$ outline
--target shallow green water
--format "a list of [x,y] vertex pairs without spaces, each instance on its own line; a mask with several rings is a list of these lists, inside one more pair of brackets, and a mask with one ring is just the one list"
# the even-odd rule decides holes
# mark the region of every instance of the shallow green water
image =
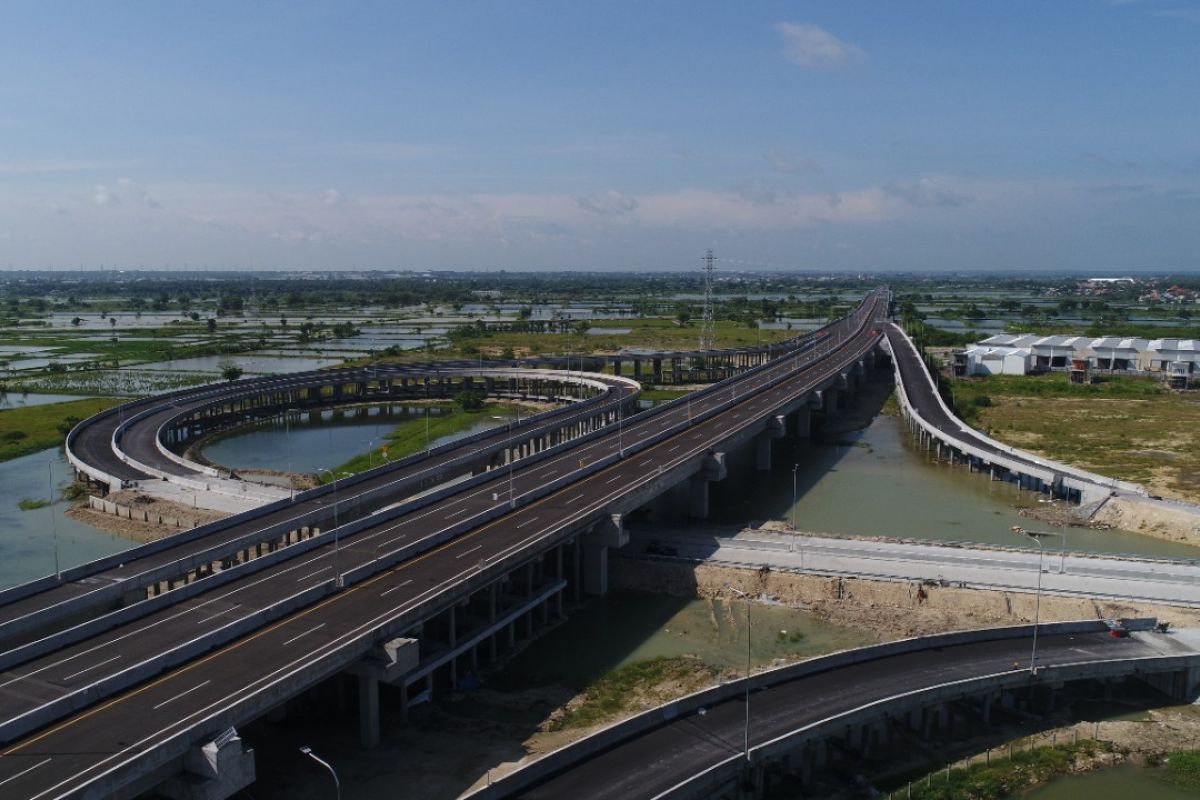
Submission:
[[[661,595],[621,594],[598,600],[571,615],[570,622],[538,639],[506,666],[505,673],[532,685],[555,682],[579,687],[615,668],[654,657],[694,656],[719,669],[744,670],[747,656],[745,604],[680,598]],[[755,669],[770,665],[776,660],[810,656],[873,643],[873,635],[827,623],[806,612],[781,606],[755,604],[751,609],[752,634],[750,656]]]
[[64,569],[134,546],[135,542],[96,529],[65,516],[64,512],[71,507],[71,503],[60,499],[51,506],[22,511],[18,504],[22,500],[43,500],[52,495],[57,498],[63,487],[71,482],[71,470],[58,447],[0,463],[0,555],[0,589],[54,573],[56,537],[60,567]]
[[1082,797],[1091,800],[1193,800],[1198,796],[1195,792],[1172,786],[1155,775],[1153,769],[1123,765],[1080,775],[1060,778],[1021,796],[1019,800],[1077,800]]
[[[965,467],[936,462],[912,445],[899,418],[878,415],[866,429],[839,436],[838,443],[780,440],[774,454],[774,468],[770,473],[756,472],[748,453],[736,453],[727,480],[711,485],[713,516],[721,522],[739,523],[750,520],[794,520],[799,530],[852,535],[873,535],[1025,546],[1028,542],[1010,531],[1015,524],[1034,530],[1062,530],[1015,513],[1014,503],[1037,504],[1040,494],[1019,491],[1013,484],[989,480],[985,474],[972,473]],[[1200,548],[1120,530],[1100,531],[1067,527],[1066,549],[1085,552],[1122,553],[1200,559]],[[796,503],[793,509],[793,464],[799,465],[796,475]],[[1058,548],[1058,540],[1047,537],[1048,550]]]

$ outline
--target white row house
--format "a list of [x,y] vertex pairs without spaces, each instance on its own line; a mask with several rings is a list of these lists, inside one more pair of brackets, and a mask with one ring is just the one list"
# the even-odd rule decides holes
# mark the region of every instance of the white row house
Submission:
[[1190,375],[1200,374],[1200,340],[1165,338],[1152,340],[1149,344],[1148,361],[1151,370]]
[[1186,339],[1162,339],[1150,340],[1133,337],[1091,337],[1059,335],[1050,336],[998,334],[968,348],[957,357],[957,374],[970,375],[1001,374],[1025,374],[1030,371],[1069,368],[1072,361],[1085,360],[1090,369],[1102,371],[1170,372],[1174,374],[1200,375],[1200,340]]
[[988,346],[981,344],[968,348],[964,353],[965,361],[962,365],[963,375],[983,375],[1006,374],[1023,375],[1029,372],[1033,354],[1028,348],[999,346]]

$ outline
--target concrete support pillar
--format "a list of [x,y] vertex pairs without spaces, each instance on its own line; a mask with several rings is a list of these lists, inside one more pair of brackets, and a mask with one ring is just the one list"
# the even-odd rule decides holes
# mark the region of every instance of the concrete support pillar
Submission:
[[378,746],[380,742],[379,696],[379,687],[377,678],[361,674],[358,677],[359,719],[360,745],[366,749],[372,749]]
[[608,590],[608,546],[600,544],[585,543],[582,547],[576,546],[577,560],[580,550],[582,550],[583,591],[589,595],[606,595]]
[[795,434],[798,439],[806,439],[811,437],[811,410],[807,406],[797,410],[794,414],[795,424]]
[[772,467],[772,438],[765,436],[761,436],[755,439],[755,468],[759,471],[770,471]]
[[709,480],[696,474],[689,481],[689,501],[688,514],[694,519],[708,519],[710,507],[709,500]]

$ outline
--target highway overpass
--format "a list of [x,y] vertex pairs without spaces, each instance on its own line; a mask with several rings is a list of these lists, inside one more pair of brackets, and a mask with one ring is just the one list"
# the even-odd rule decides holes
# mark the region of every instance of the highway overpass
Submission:
[[691,513],[705,516],[709,481],[723,478],[725,450],[745,445],[755,446],[758,466],[769,469],[771,440],[807,425],[812,408],[832,409],[873,361],[887,307],[887,295],[874,292],[856,312],[787,354],[626,421],[622,414],[577,438],[552,444],[518,462],[514,458],[433,495],[376,513],[242,563],[187,584],[25,646],[0,675],[0,739],[12,742],[0,755],[0,786],[19,797],[112,796],[157,786],[175,796],[185,796],[179,780],[204,796],[226,796],[253,774],[253,760],[230,730],[275,708],[325,678],[347,670],[358,677],[363,739],[369,744],[377,738],[379,681],[398,687],[402,707],[428,697],[439,681],[453,686],[462,661],[473,665],[563,610],[563,592],[604,592],[608,549],[626,543],[622,516],[683,481],[688,483]]
[[976,734],[995,717],[1035,716],[1052,709],[1068,692],[1079,691],[1096,698],[1107,697],[1115,684],[1128,680],[1147,683],[1161,691],[1164,703],[1194,700],[1200,688],[1200,654],[1182,637],[1149,632],[1113,639],[1102,621],[1044,624],[1038,632],[1036,672],[1030,669],[1033,626],[981,630],[911,639],[844,652],[761,673],[703,691],[622,721],[539,759],[467,795],[472,800],[697,800],[718,797],[760,797],[771,781],[787,777],[806,786],[838,757],[849,763],[896,748],[902,752],[911,736],[946,741],[965,734]]

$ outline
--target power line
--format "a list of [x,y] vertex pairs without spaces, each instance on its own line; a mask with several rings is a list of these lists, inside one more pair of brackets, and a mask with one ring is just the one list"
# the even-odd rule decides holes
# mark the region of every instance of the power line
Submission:
[[715,349],[715,325],[713,309],[713,277],[715,257],[710,247],[702,259],[705,263],[704,270],[705,275],[704,286],[704,300],[703,313],[700,337],[700,350],[703,351]]

